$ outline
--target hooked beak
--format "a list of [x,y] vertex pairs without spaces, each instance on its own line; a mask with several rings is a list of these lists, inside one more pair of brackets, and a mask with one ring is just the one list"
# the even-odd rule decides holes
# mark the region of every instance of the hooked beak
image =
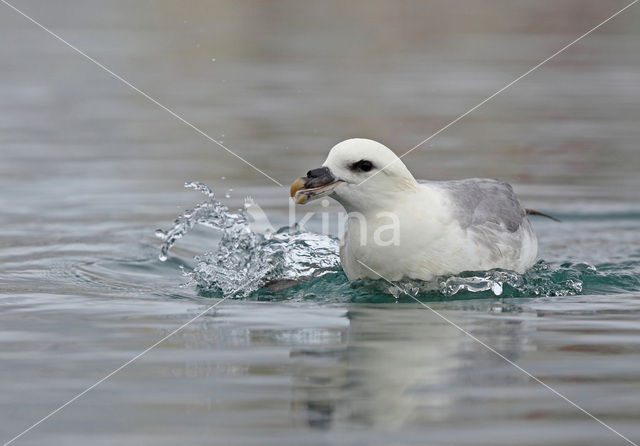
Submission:
[[330,194],[341,181],[336,179],[328,167],[322,167],[308,171],[307,177],[301,177],[295,180],[291,186],[290,192],[293,199],[296,204],[303,204],[307,202]]

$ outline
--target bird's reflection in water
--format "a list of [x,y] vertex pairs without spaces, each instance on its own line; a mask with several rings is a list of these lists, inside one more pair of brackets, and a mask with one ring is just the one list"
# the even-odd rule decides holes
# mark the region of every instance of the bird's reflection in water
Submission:
[[[458,416],[473,416],[469,405],[476,397],[483,398],[482,389],[508,386],[514,382],[526,382],[527,377],[500,358],[424,308],[411,305],[393,305],[355,306],[350,307],[345,316],[349,320],[348,328],[338,328],[342,342],[293,348],[290,357],[292,361],[292,408],[294,423],[304,423],[313,429],[326,429],[353,426],[376,426],[386,428],[396,428],[440,422]],[[491,303],[482,302],[478,320],[458,320],[455,310],[444,312],[447,316],[482,339],[510,360],[516,361],[523,347],[522,321],[495,317],[488,331],[484,317],[491,309]],[[474,330],[474,322],[482,331]]]
[[309,427],[316,429],[327,429],[332,426],[335,410],[343,403],[341,393],[347,382],[346,375],[347,368],[345,364],[347,348],[324,350],[301,349],[292,352],[292,359],[296,362],[293,378],[293,398],[291,407],[294,412],[300,412],[302,420],[307,423]]

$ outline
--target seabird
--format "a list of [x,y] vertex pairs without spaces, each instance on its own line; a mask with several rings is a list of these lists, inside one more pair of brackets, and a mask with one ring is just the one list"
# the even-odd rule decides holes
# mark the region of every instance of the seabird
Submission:
[[396,280],[405,278],[429,281],[439,276],[457,274],[464,271],[481,271],[499,268],[523,273],[536,262],[538,244],[526,213],[541,213],[523,208],[510,185],[499,180],[477,178],[448,181],[432,181],[416,180],[401,160],[389,148],[375,141],[356,138],[344,141],[333,147],[322,167],[308,171],[307,175],[294,181],[291,187],[291,196],[298,205],[327,195],[338,201],[348,213],[347,230],[342,239],[340,251],[341,264],[349,280],[365,278]]

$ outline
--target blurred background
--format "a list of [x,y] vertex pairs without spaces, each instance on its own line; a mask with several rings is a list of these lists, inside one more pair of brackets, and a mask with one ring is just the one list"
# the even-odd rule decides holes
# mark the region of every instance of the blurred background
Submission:
[[[294,1],[16,0],[10,3],[283,184],[284,190],[0,2],[0,253],[2,388],[0,432],[6,441],[195,314],[210,301],[182,283],[179,267],[216,242],[206,231],[175,250],[174,260],[160,265],[154,229],[169,226],[175,215],[201,198],[183,189],[184,181],[204,181],[233,209],[252,195],[276,226],[287,223],[289,182],[322,163],[331,146],[349,137],[374,138],[401,154],[629,3],[624,1],[566,0]],[[263,444],[270,437],[282,444],[425,444],[623,444],[619,438],[483,350],[414,306],[305,303],[226,302],[215,316],[193,325],[166,347],[31,432],[14,444],[218,444]],[[513,183],[524,203],[567,219],[564,227],[537,221],[543,259],[555,261],[614,262],[626,274],[638,274],[640,195],[640,5],[632,7],[405,158],[417,178],[496,177]],[[610,296],[437,303],[437,309],[483,334],[502,350],[638,440],[638,317],[640,297],[637,292]]]
[[[377,1],[325,2],[197,1],[183,2],[150,0],[133,2],[103,1],[20,2],[17,6],[124,78],[284,184],[322,162],[333,144],[355,135],[379,140],[401,154],[625,5],[621,2],[575,1]],[[274,184],[5,6],[0,16],[2,45],[2,178],[9,184],[13,178],[46,184],[74,179],[66,196],[93,186],[104,192],[123,184],[133,193],[146,187],[158,192],[179,189],[186,178],[218,185],[223,175],[231,185],[270,187]],[[411,154],[406,160],[417,177],[434,179],[479,176],[497,177],[523,185],[550,184],[588,186],[587,198],[600,183],[621,185],[617,197],[636,198],[625,186],[637,186],[639,97],[638,15],[633,7]]]

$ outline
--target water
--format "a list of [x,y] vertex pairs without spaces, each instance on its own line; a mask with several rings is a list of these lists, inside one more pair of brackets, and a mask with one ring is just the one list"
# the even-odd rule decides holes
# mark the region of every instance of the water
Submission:
[[[170,230],[156,230],[156,236],[162,240],[159,261],[166,261],[172,247],[198,224],[220,232],[218,247],[194,258],[195,266],[183,274],[190,279],[185,285],[195,285],[200,293],[212,296],[271,297],[273,288],[277,288],[280,299],[288,296],[287,288],[293,287],[315,297],[319,293],[342,302],[360,298],[359,286],[368,286],[367,299],[378,300],[386,293],[397,299],[418,297],[430,299],[437,298],[461,298],[469,293],[489,292],[501,297],[507,287],[506,297],[545,296],[564,296],[593,292],[640,291],[640,261],[631,260],[619,265],[604,264],[597,266],[586,263],[564,263],[554,266],[542,260],[524,274],[502,270],[470,272],[455,276],[443,276],[431,282],[410,281],[406,280],[394,284],[371,280],[354,281],[354,286],[335,294],[327,287],[327,283],[346,284],[348,280],[340,267],[338,238],[332,235],[310,232],[298,225],[283,227],[276,231],[269,229],[264,232],[252,227],[264,214],[257,203],[250,199],[246,200],[242,209],[235,213],[217,199],[210,187],[203,183],[189,182],[184,186],[201,192],[207,197],[205,201],[179,215]],[[310,280],[322,276],[322,281]]]
[[251,212],[257,205],[251,200],[246,201],[243,208],[237,213],[232,212],[214,197],[214,192],[205,184],[192,182],[185,185],[205,193],[208,200],[183,213],[176,219],[172,228],[167,231],[157,230],[156,235],[163,240],[158,260],[166,261],[171,247],[197,224],[213,228],[221,232],[221,239],[216,249],[195,257],[196,266],[190,271],[185,273],[192,283],[198,286],[201,292],[219,292],[220,297],[240,295],[246,297],[269,286],[280,288],[285,284],[294,285],[329,273],[340,274],[340,264],[338,249],[338,239],[329,235],[318,234],[294,227],[285,227],[277,231],[257,232],[251,228]]
[[[318,233],[323,215],[309,219],[305,231],[290,228],[288,193],[0,4],[0,225],[0,411],[0,440],[7,441],[241,285],[246,288],[13,443],[17,444],[396,444],[577,445],[625,444],[622,440],[405,295],[393,296],[387,284],[349,283],[336,265],[336,239]],[[601,2],[525,2],[514,7],[498,2],[365,2],[302,4],[295,2],[189,2],[151,2],[21,2],[18,6],[284,184],[321,163],[332,144],[353,135],[378,139],[402,153],[621,7]],[[640,216],[639,85],[640,65],[638,11],[634,7],[411,154],[408,165],[419,178],[498,177],[512,183],[525,204],[561,218],[563,223],[534,219],[542,262],[522,277],[503,272],[440,280],[434,290],[415,290],[419,284],[404,284],[405,289],[632,440],[640,440]],[[156,229],[171,230],[174,217],[205,202],[198,223],[159,260],[162,241],[153,234]],[[247,197],[266,214],[272,227],[242,220]],[[211,198],[182,186],[193,179],[210,186],[220,207]],[[325,210],[313,202],[304,211]]]

